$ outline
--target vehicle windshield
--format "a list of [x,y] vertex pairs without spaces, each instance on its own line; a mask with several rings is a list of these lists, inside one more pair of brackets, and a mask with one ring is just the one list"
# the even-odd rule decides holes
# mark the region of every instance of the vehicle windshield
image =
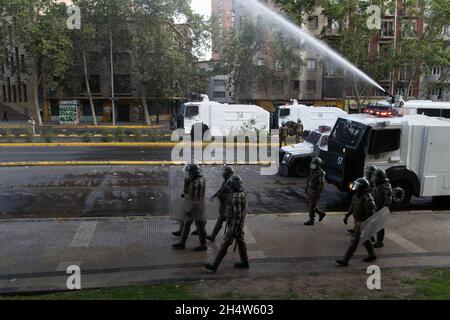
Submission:
[[311,132],[309,136],[305,139],[305,141],[314,145],[316,145],[319,141],[321,137],[321,134],[316,132]]
[[361,124],[349,122],[343,119],[339,119],[331,135],[332,139],[336,142],[344,146],[352,147],[356,147],[359,143],[364,133],[365,126]]
[[290,116],[291,112],[291,110],[289,109],[280,109],[280,117],[283,118]]
[[194,117],[198,115],[199,115],[199,106],[197,105],[190,105],[185,107],[185,117],[189,118]]

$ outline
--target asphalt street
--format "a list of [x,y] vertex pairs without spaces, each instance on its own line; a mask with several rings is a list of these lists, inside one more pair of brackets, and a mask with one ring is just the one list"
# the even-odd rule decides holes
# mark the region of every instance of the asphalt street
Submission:
[[[6,167],[0,168],[0,217],[4,219],[17,218],[32,218],[55,217],[64,218],[79,217],[150,216],[168,216],[172,214],[170,204],[177,200],[181,193],[183,174],[181,166],[80,166]],[[304,191],[306,179],[261,175],[261,166],[234,166],[235,171],[243,178],[249,197],[249,212],[255,214],[308,212],[308,207]],[[328,212],[345,211],[348,207],[349,196],[340,192],[333,186],[327,184],[319,205]],[[221,183],[222,166],[204,166],[203,170],[207,181],[207,194],[211,197],[219,188]],[[434,203],[431,198],[413,200],[413,204],[405,210],[444,210],[450,208],[449,202]]]

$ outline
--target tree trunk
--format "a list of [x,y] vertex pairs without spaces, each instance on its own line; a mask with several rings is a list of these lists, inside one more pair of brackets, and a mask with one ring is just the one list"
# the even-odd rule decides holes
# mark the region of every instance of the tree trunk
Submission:
[[39,73],[38,75],[39,70],[38,69],[40,68],[36,68],[36,73],[34,85],[34,97],[35,111],[39,126],[43,126],[42,118],[41,116],[39,102]]
[[86,86],[89,100],[91,109],[91,113],[93,118],[93,122],[94,126],[97,126],[98,125],[96,115],[94,104],[91,91],[89,80],[87,67],[86,56],[85,50],[83,50],[82,57],[83,55],[83,59],[84,73]]
[[144,109],[144,113],[146,125],[151,125],[150,116],[149,116],[147,100],[146,95],[143,95],[141,99],[143,108]]

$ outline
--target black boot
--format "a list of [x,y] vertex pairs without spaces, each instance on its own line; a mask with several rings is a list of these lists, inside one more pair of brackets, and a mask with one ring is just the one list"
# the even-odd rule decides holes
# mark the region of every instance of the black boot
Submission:
[[249,267],[249,262],[247,261],[243,261],[239,263],[235,263],[234,266],[235,268],[242,269],[249,269],[250,265]]
[[207,240],[212,241],[210,242],[215,242],[215,237],[212,236],[214,235],[209,235],[208,237],[207,235]]
[[364,262],[368,263],[373,262],[377,260],[377,257],[374,255],[370,255],[362,261],[364,261]]
[[191,234],[191,235],[196,236],[200,235],[199,234],[199,231],[198,230],[194,230]]
[[306,222],[303,224],[306,226],[314,226],[315,224],[314,220],[310,220]]
[[375,254],[375,252],[372,245],[371,241],[366,241],[364,244],[365,247],[369,255],[369,256],[362,261],[369,263],[377,260],[377,258]]
[[206,245],[201,245],[194,248],[195,253],[196,252],[200,252],[207,251],[208,249]]
[[334,261],[341,266],[343,266],[347,267],[349,265],[349,261],[344,257],[345,258],[338,259]]
[[217,255],[215,259],[213,264],[204,264],[205,268],[213,272],[216,272],[221,262],[226,255],[227,253],[228,247],[232,244],[224,242]]
[[384,243],[382,242],[378,242],[378,241],[372,246],[375,248],[383,248],[384,247]]
[[178,250],[184,250],[185,248],[185,243],[181,242],[179,243],[173,244],[172,247],[173,249]]
[[319,222],[322,222],[326,216],[326,213],[324,212],[320,212],[319,215]]

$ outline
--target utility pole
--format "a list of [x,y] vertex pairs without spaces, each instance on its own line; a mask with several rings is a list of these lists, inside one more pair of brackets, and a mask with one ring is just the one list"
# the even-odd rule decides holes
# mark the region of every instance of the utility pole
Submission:
[[112,32],[110,29],[110,51],[111,71],[111,94],[112,114],[112,122],[114,127],[116,125],[116,121],[115,102],[114,81],[114,70],[113,51],[113,45]]

